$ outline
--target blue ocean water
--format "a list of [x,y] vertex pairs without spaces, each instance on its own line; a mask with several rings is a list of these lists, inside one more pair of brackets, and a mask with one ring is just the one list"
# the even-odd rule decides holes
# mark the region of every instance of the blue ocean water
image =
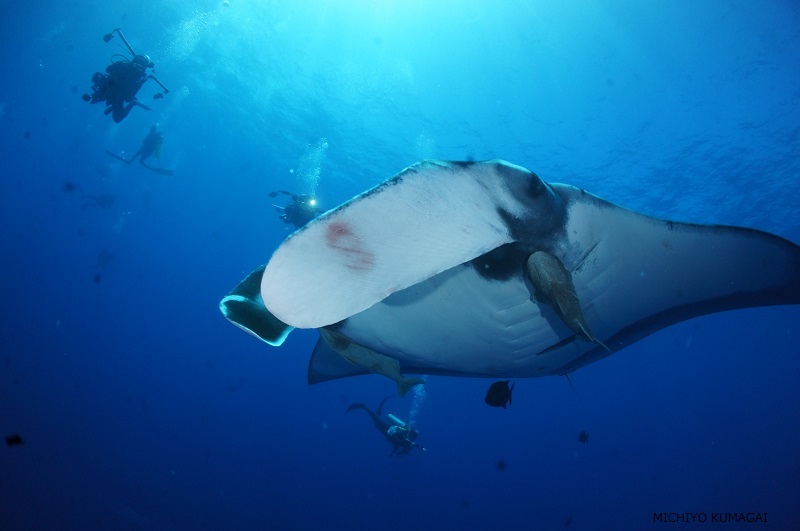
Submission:
[[[307,386],[306,368],[317,333],[297,330],[280,349],[268,347],[230,325],[217,310],[218,301],[289,234],[267,195],[275,189],[314,194],[326,210],[427,157],[453,160],[501,158],[534,170],[546,181],[571,183],[628,208],[668,219],[749,226],[800,241],[800,7],[797,2],[385,0],[31,2],[0,2],[3,82],[0,86],[0,232],[3,308],[0,324],[0,436],[19,435],[24,444],[0,446],[0,529],[638,529],[682,526],[653,521],[657,513],[705,514],[711,527],[712,513],[766,513],[767,523],[726,524],[738,528],[796,529],[800,518],[800,394],[797,389],[800,307],[777,307],[721,313],[675,325],[572,375],[573,390],[563,377],[517,380],[509,410],[489,408],[482,401],[491,380],[431,377],[422,391],[386,402],[385,411],[414,420],[426,451],[397,457],[364,413],[344,411],[354,401],[375,408],[396,386],[378,375]],[[79,98],[115,53],[126,53],[119,40],[101,37],[120,27],[136,51],[149,54],[170,94],[153,101],[158,88],[151,80],[139,93],[152,111],[135,108],[121,124]],[[156,166],[175,170],[172,177],[109,157],[106,150],[130,157],[155,122],[166,137]]]

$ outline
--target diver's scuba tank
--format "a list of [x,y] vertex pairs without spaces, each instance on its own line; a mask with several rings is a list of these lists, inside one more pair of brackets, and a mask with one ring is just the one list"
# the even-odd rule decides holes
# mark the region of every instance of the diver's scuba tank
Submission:
[[388,414],[387,419],[395,425],[401,427],[401,428],[405,428],[407,427],[405,422],[400,419],[392,414]]

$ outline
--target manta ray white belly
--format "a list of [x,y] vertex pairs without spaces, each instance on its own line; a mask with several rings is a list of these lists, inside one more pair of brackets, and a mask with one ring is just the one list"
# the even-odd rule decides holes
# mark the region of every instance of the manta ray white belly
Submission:
[[555,319],[555,328],[546,320],[542,314],[542,307],[533,302],[521,275],[507,281],[488,280],[482,277],[470,266],[460,265],[390,296],[367,310],[347,319],[338,330],[356,342],[400,360],[405,366],[418,367],[428,366],[446,372],[476,375],[537,376],[546,374],[574,359],[595,345],[571,342],[570,347],[551,353],[543,353],[548,347],[561,340],[555,330],[567,336],[569,331]]

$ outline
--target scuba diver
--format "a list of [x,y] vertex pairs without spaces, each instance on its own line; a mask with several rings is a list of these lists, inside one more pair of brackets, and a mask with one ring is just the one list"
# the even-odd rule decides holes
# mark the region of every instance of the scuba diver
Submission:
[[403,421],[392,414],[387,414],[385,418],[381,417],[381,411],[384,404],[390,397],[386,397],[380,404],[376,412],[372,412],[367,406],[359,403],[351,404],[345,412],[349,412],[358,409],[363,409],[370,415],[376,427],[393,446],[392,455],[396,454],[406,455],[415,447],[423,451],[427,450],[417,443],[418,431],[411,427],[409,423]]
[[160,157],[160,153],[164,138],[163,134],[158,129],[158,124],[154,124],[147,135],[143,140],[140,148],[130,159],[126,159],[107,150],[105,152],[117,159],[129,164],[138,158],[141,164],[148,169],[158,174],[170,176],[175,175],[173,170],[154,167],[149,165],[145,162],[150,156]]
[[96,71],[92,78],[92,94],[83,94],[82,99],[92,104],[104,101],[106,105],[105,114],[111,113],[114,122],[120,123],[129,113],[134,106],[139,106],[147,110],[152,110],[135,98],[139,90],[147,80],[153,79],[164,91],[155,94],[153,99],[160,99],[170,91],[152,74],[147,72],[147,68],[153,68],[154,64],[147,55],[136,54],[118,27],[103,37],[104,42],[109,42],[116,32],[132,55],[134,59],[128,59],[125,55],[117,54],[111,58],[111,64],[106,67],[106,75]]
[[280,193],[290,196],[292,201],[284,207],[273,205],[281,214],[280,217],[285,223],[291,224],[298,228],[303,226],[319,215],[322,211],[317,206],[316,199],[309,195],[296,195],[284,190],[270,192],[269,197],[274,198]]

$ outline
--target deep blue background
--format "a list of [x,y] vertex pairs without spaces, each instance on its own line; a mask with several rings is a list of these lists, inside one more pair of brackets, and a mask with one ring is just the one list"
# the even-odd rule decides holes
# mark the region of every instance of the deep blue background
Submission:
[[[395,385],[381,376],[367,376],[308,387],[304,375],[316,333],[297,331],[281,349],[268,348],[224,321],[217,302],[288,235],[266,195],[275,188],[315,193],[328,209],[423,158],[502,158],[534,170],[546,180],[574,184],[626,207],[670,219],[751,226],[800,242],[800,8],[796,1],[505,1],[367,0],[43,2],[0,1],[0,163],[0,230],[2,297],[0,328],[0,436],[19,432],[26,444],[0,448],[0,529],[434,529],[561,529],[641,529],[653,525],[653,512],[767,511],[770,529],[794,529],[800,519],[800,394],[797,389],[800,307],[732,311],[682,323],[573,374],[574,393],[564,378],[518,380],[510,410],[490,409],[482,401],[490,380],[432,377],[417,402],[416,422],[428,452],[396,458],[363,413],[343,413],[354,400],[374,407]],[[170,93],[164,100],[150,100],[157,87],[149,82],[140,94],[154,110],[135,109],[121,125],[79,98],[119,46],[119,38],[104,44],[102,35],[120,26],[138,52],[149,53]],[[177,171],[167,178],[114,160],[103,150],[132,153],[155,121],[166,136],[159,165]],[[414,398],[394,398],[386,410],[407,417]],[[83,195],[115,195],[110,207],[94,206]],[[589,431],[589,445],[577,443],[580,430]]]

